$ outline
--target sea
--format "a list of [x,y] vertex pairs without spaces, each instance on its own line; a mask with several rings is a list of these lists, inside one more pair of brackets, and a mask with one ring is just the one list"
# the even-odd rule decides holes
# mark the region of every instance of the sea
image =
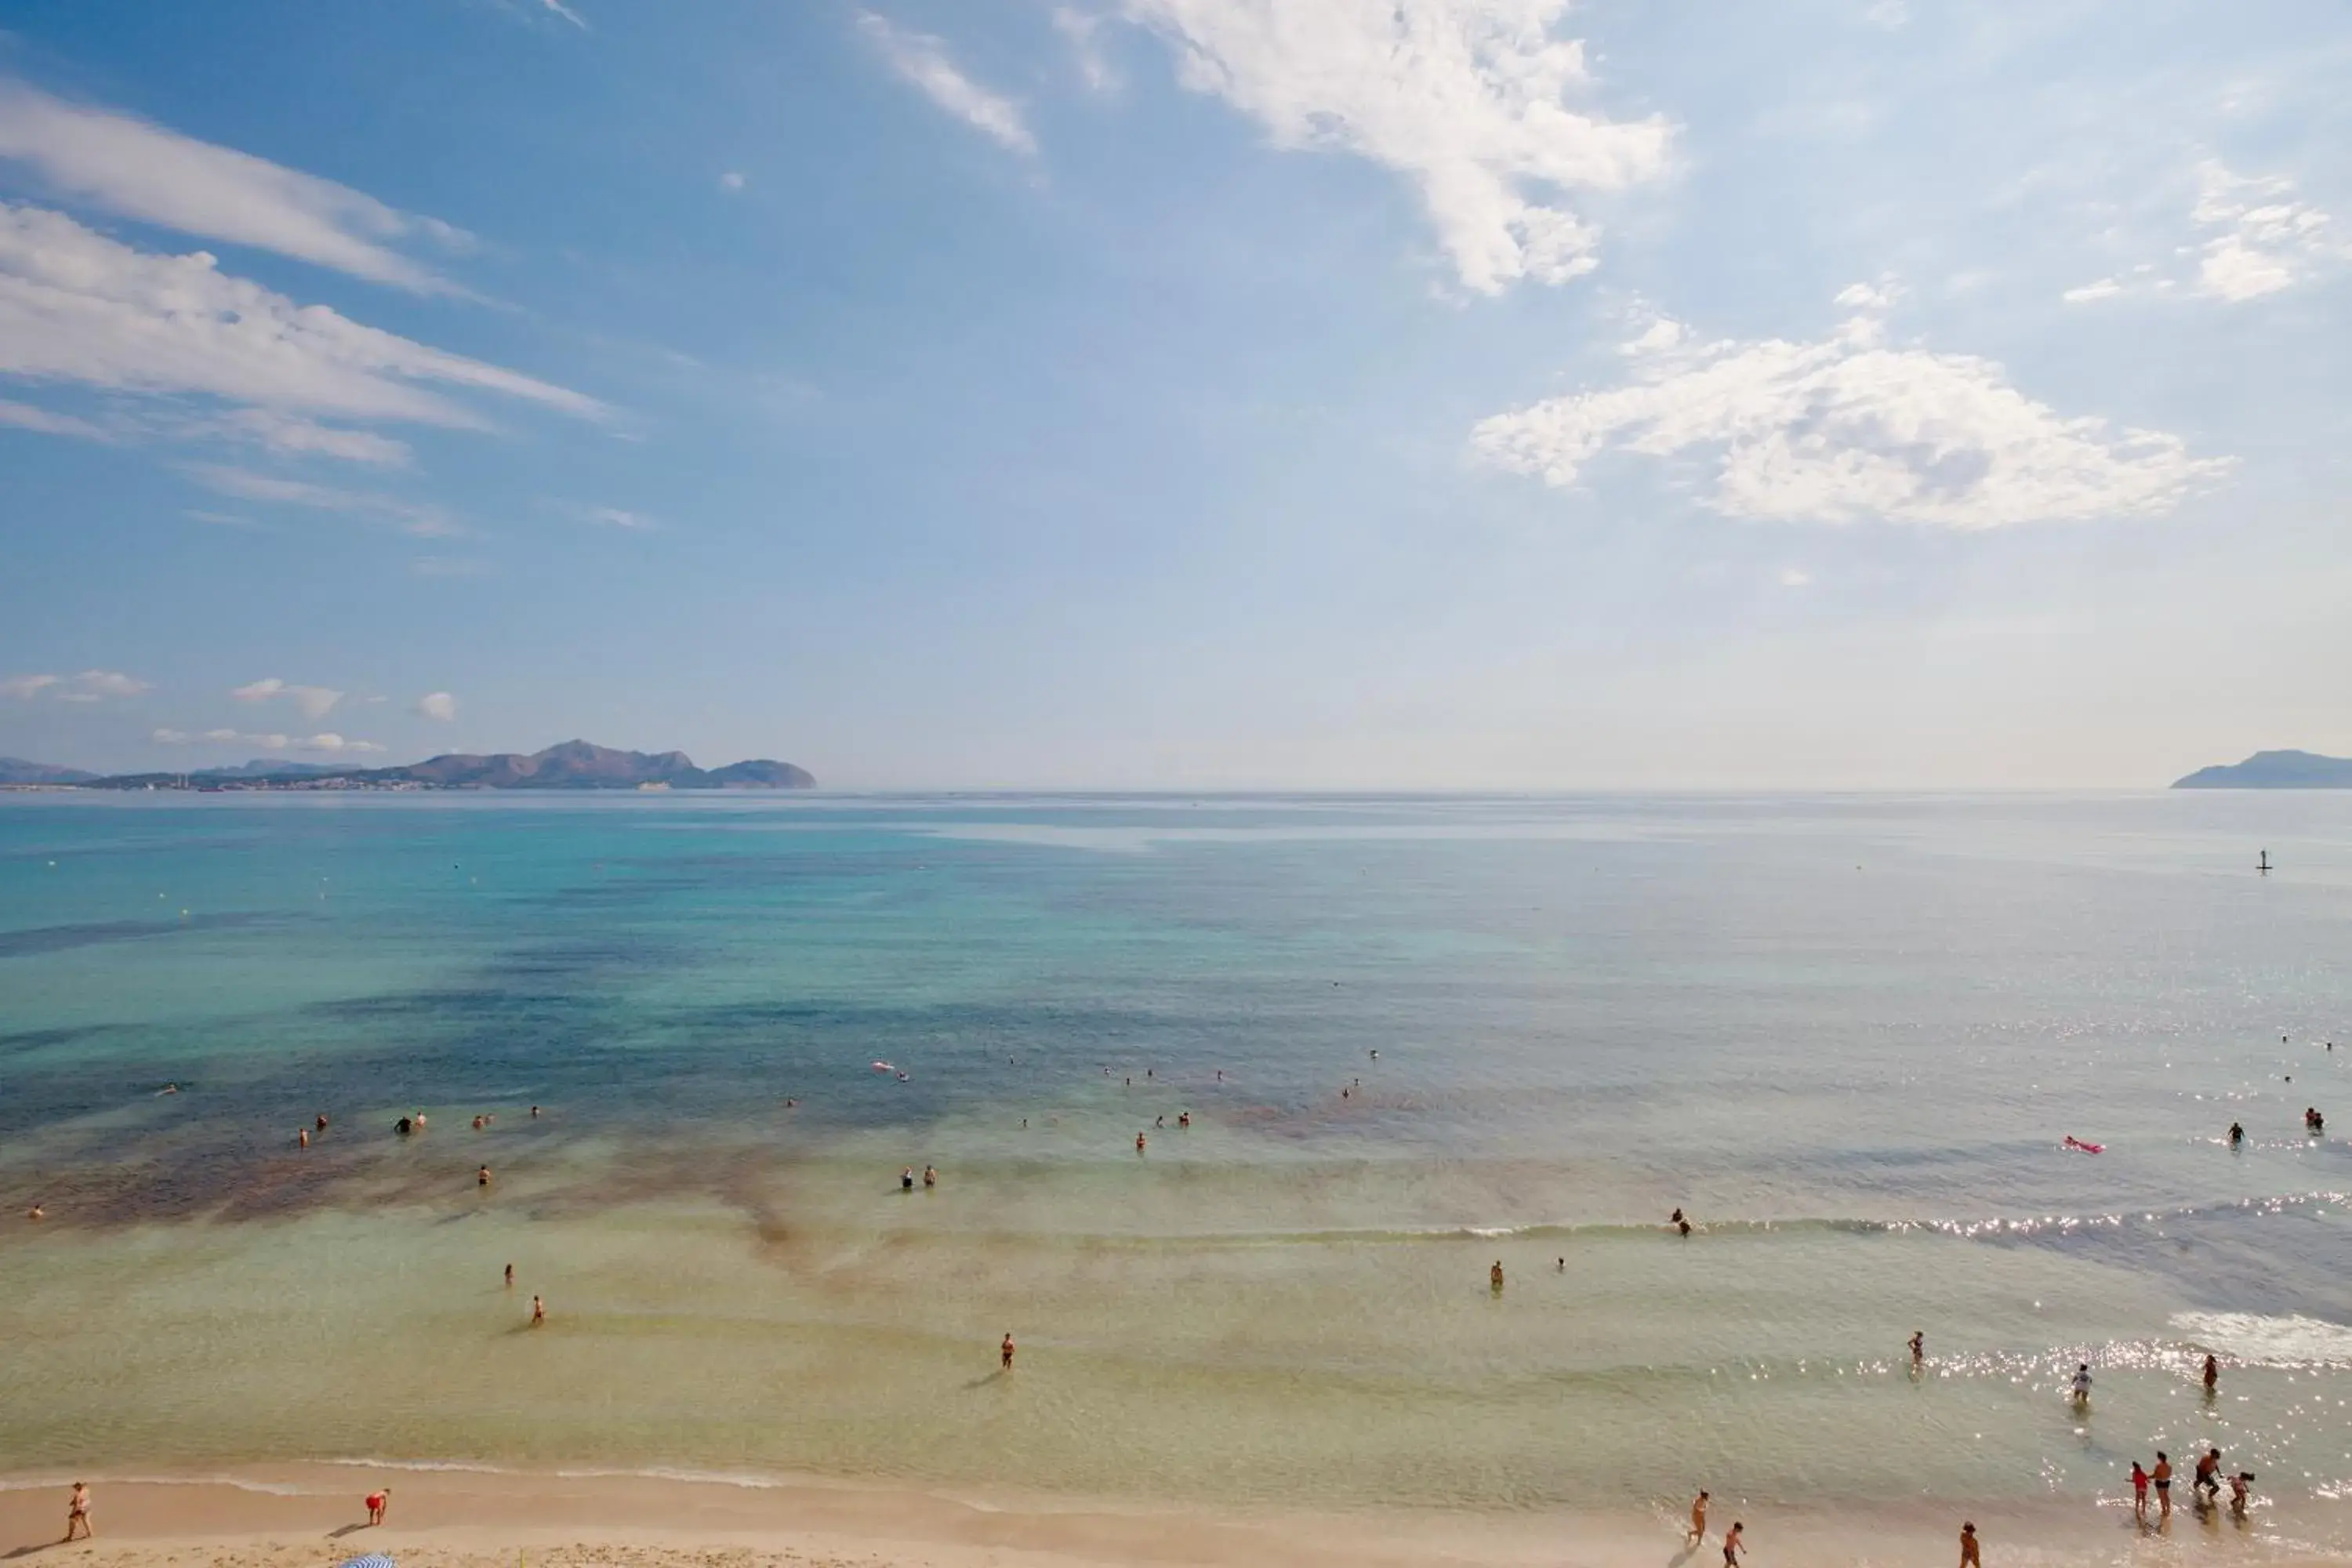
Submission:
[[0,796],[0,1476],[200,1474],[291,1460],[761,1477],[816,1474],[1048,1495],[1475,1510],[1717,1506],[2121,1500],[2130,1463],[2219,1448],[2262,1499],[2341,1525],[2352,1455],[2352,792],[2091,795],[1186,796],[86,795]]

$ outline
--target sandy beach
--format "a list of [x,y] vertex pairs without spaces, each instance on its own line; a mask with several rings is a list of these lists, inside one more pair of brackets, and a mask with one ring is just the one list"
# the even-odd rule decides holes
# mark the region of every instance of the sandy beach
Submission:
[[[1129,1568],[1132,1565],[1356,1564],[1381,1568],[1510,1568],[1546,1563],[1597,1568],[1712,1568],[1727,1515],[1715,1519],[1706,1546],[1686,1550],[1677,1521],[1659,1512],[1516,1514],[1210,1512],[1036,1499],[985,1499],[803,1479],[707,1480],[625,1475],[398,1469],[324,1464],[180,1479],[91,1478],[98,1540],[60,1544],[68,1480],[35,1476],[0,1481],[0,1560],[176,1564],[187,1568],[306,1568],[383,1551],[411,1568]],[[2137,1531],[2120,1510],[2058,1504],[1971,1511],[1993,1563],[2089,1563],[2178,1561],[2187,1552],[2217,1561],[2289,1564],[2341,1562],[2263,1516],[2246,1527],[2179,1512],[2167,1537]],[[1748,1512],[1746,1535],[1756,1561],[1835,1568],[1943,1563],[1954,1558],[1958,1512],[1924,1504],[1906,1509]],[[366,1527],[362,1495],[383,1483],[393,1488],[386,1524]]]

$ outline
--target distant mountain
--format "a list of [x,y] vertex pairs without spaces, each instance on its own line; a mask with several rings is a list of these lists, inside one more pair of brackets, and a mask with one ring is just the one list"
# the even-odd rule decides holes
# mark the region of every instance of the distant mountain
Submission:
[[2239,764],[2209,766],[2177,781],[2171,787],[2178,789],[2291,789],[2352,788],[2352,759],[2334,758],[2295,750],[2259,752]]
[[575,740],[533,753],[442,754],[414,764],[368,769],[257,760],[242,767],[188,773],[144,773],[77,779],[100,788],[205,787],[292,789],[533,789],[537,790],[717,789],[804,789],[815,786],[814,775],[790,763],[756,758],[706,772],[680,751],[649,753],[611,749]]
[[85,783],[98,776],[84,771],[39,763],[15,758],[0,757],[0,785],[17,784],[62,784]]

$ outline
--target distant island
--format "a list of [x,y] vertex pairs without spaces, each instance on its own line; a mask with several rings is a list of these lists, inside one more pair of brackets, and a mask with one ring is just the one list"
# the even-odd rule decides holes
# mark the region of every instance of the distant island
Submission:
[[2176,781],[2172,789],[2352,789],[2352,759],[2336,758],[2294,750],[2259,752],[2239,764],[2209,766]]
[[103,776],[13,759],[0,759],[0,786],[114,790],[189,790],[214,793],[280,791],[588,790],[756,790],[814,788],[816,781],[809,772],[788,763],[755,758],[705,771],[680,751],[652,753],[610,749],[575,739],[534,753],[445,754],[400,767],[356,768],[262,758],[238,765],[181,773],[143,773]]

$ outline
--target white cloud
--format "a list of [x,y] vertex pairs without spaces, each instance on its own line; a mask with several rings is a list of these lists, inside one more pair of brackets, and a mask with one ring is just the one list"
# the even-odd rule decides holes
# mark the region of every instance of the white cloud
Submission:
[[46,209],[0,204],[0,374],[148,394],[198,394],[278,411],[483,429],[484,418],[427,386],[455,387],[522,400],[579,416],[600,416],[604,405],[575,392],[356,323],[323,306],[301,306],[258,285],[221,272],[206,252],[171,256],[139,251]]
[[942,110],[966,121],[1010,150],[1034,155],[1038,149],[1016,103],[974,82],[950,59],[943,41],[933,36],[902,31],[875,13],[860,13],[859,26],[875,42],[893,68]]
[[1568,107],[1567,95],[1590,85],[1582,43],[1551,36],[1569,0],[1124,0],[1127,15],[1167,37],[1178,49],[1180,79],[1190,89],[1220,96],[1264,126],[1278,147],[1337,147],[1379,163],[1412,180],[1465,287],[1491,295],[1524,279],[1557,284],[1592,269],[1599,231],[1560,202],[1570,190],[1616,191],[1662,175],[1668,169],[1671,131],[1660,117],[1622,121]]
[[26,164],[51,189],[117,215],[210,238],[267,249],[368,279],[421,291],[456,291],[429,269],[387,247],[386,242],[425,235],[462,244],[467,237],[444,224],[407,216],[361,192],[233,150],[201,142],[128,115],[66,102],[20,83],[0,83],[0,158]]
[[2217,159],[2205,159],[2193,170],[2199,192],[2189,216],[2206,237],[2180,253],[2196,257],[2194,275],[2170,276],[2149,262],[2135,267],[2128,279],[2112,276],[2063,291],[2061,298],[2069,304],[2095,302],[2129,294],[2190,296],[2240,303],[2286,289],[2352,260],[2352,247],[2333,237],[2331,216],[2313,204],[2294,200],[2295,183],[2284,175],[2240,176]]
[[2200,194],[2191,215],[2200,225],[2223,231],[2207,243],[2199,267],[2198,291],[2235,303],[2292,287],[2324,267],[2343,262],[2347,250],[2329,237],[2329,215],[2314,205],[2291,200],[2294,182],[2283,176],[2238,177],[2218,160],[2207,160],[2197,168]]
[[307,752],[332,755],[366,755],[384,752],[384,745],[329,731],[304,737],[278,732],[247,732],[221,727],[199,732],[161,727],[152,731],[151,741],[165,745],[226,746],[253,749],[266,753]]
[[412,452],[405,443],[368,431],[322,425],[310,419],[268,409],[248,408],[234,410],[215,421],[202,421],[182,433],[189,435],[225,434],[251,440],[272,451],[292,457],[320,456],[353,462],[391,467],[407,467]]
[[1553,399],[1480,421],[1473,434],[1474,449],[1488,462],[1562,488],[1575,483],[1587,462],[1611,449],[1663,458],[1697,451],[1712,461],[1715,485],[1705,504],[1730,517],[1845,522],[1879,519],[1965,531],[2042,521],[2162,511],[2228,472],[2233,459],[2192,458],[2179,437],[2063,416],[2015,389],[1997,363],[1979,357],[1884,347],[1878,321],[1857,316],[1822,342],[1721,341],[1637,359],[1628,384]]
[[439,722],[455,721],[458,704],[453,694],[446,691],[436,691],[421,696],[413,706],[413,710],[419,716]]
[[1061,5],[1051,14],[1055,27],[1068,41],[1083,80],[1092,92],[1114,93],[1121,85],[1118,76],[1103,49],[1099,38],[1102,17]]
[[19,676],[0,679],[0,695],[26,700],[45,695],[54,700],[84,704],[137,696],[152,689],[153,684],[118,671],[89,669],[69,676],[47,673]]
[[583,31],[590,30],[587,22],[561,0],[540,0],[545,10]]
[[356,491],[222,465],[197,465],[188,471],[211,489],[241,499],[341,513],[383,518],[416,537],[461,537],[468,531],[441,508],[376,492]]
[[289,683],[278,678],[271,677],[232,689],[230,696],[241,702],[257,703],[282,699],[292,701],[306,719],[315,721],[322,718],[341,701],[345,694],[335,689]]
[[1904,291],[1899,281],[1890,276],[1884,276],[1876,282],[1856,282],[1841,290],[1834,298],[1833,303],[1859,311],[1884,311],[1890,309],[1901,297]]
[[745,187],[746,178],[740,172],[729,171],[721,174],[719,182],[720,188],[725,192],[730,194],[739,193]]
[[1782,569],[1778,574],[1777,581],[1781,587],[1791,589],[1802,588],[1811,584],[1813,580],[1810,573],[1801,568],[1790,567]]
[[646,513],[606,506],[581,506],[570,509],[582,521],[596,525],[628,531],[656,531],[663,526],[658,520]]
[[92,423],[75,416],[61,415],[18,402],[0,400],[0,424],[47,434],[104,441],[111,439],[110,432]]

